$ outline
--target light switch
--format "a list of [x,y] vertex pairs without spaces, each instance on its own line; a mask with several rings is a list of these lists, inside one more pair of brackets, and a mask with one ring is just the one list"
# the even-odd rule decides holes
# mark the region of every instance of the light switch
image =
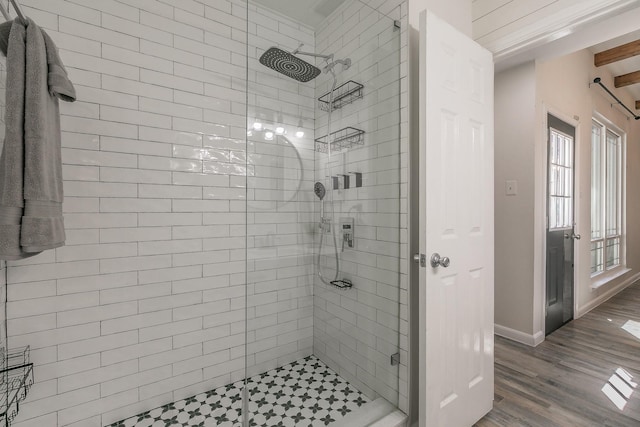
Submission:
[[517,181],[515,180],[507,180],[505,183],[505,193],[508,197],[509,196],[517,195],[518,190],[517,185]]

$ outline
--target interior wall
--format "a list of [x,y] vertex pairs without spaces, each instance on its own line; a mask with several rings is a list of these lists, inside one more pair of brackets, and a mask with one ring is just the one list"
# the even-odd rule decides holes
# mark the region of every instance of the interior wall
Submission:
[[21,0],[25,13],[48,31],[56,43],[78,93],[77,103],[61,103],[66,245],[21,262],[8,262],[8,290],[9,342],[11,346],[31,345],[36,381],[20,411],[14,426],[100,426],[244,377],[245,283],[245,123],[246,3],[240,0],[223,0],[211,2],[155,0],[127,2],[109,0],[76,2]]
[[[401,30],[394,29],[392,20],[359,1],[350,1],[338,9],[315,34],[318,51],[335,53],[335,59],[351,58],[352,66],[344,72],[338,67],[338,85],[351,79],[364,85],[363,98],[332,112],[332,132],[350,126],[365,130],[364,143],[332,155],[331,174],[336,176],[356,171],[362,173],[363,186],[356,189],[353,174],[350,189],[345,189],[341,179],[341,189],[328,189],[327,200],[336,199],[334,225],[340,217],[354,217],[355,247],[342,249],[342,239],[338,229],[338,248],[341,261],[341,278],[351,279],[355,287],[348,290],[339,290],[316,279],[314,289],[314,354],[372,398],[382,396],[395,405],[399,405],[400,366],[390,366],[390,356],[399,351],[401,304],[406,305],[406,293],[400,293],[401,233],[406,237],[406,221],[401,222],[401,202],[401,178],[400,110],[401,76],[400,60]],[[333,242],[330,234],[324,236],[323,274],[332,280],[334,276]],[[316,164],[316,179],[327,184],[327,156],[319,153]],[[319,97],[331,90],[332,76],[328,74],[318,78],[315,95]],[[327,113],[318,109],[316,117],[316,137],[327,134]],[[396,19],[401,19],[401,9],[395,8],[390,16]],[[331,205],[328,201],[325,205],[326,216],[332,216]],[[406,310],[402,320],[406,337]],[[400,408],[406,410],[406,398]]]
[[[495,244],[495,315],[496,333],[503,334],[508,333],[504,329],[519,331],[529,335],[533,335],[533,284],[534,258],[533,235],[535,174],[533,160],[534,156],[536,116],[535,104],[536,96],[536,72],[534,63],[530,62],[496,74],[495,79]],[[517,195],[505,195],[505,185],[507,180],[517,181]]]
[[[640,155],[636,142],[640,136],[640,125],[612,106],[612,100],[597,86],[588,87],[597,75],[608,88],[614,88],[613,77],[605,69],[597,69],[593,64],[593,54],[587,50],[581,50],[570,55],[547,61],[531,62],[496,74],[496,259],[505,260],[496,264],[496,333],[535,346],[544,336],[544,314],[545,262],[544,247],[546,180],[544,165],[546,161],[546,131],[544,127],[546,110],[564,119],[577,121],[576,158],[576,210],[577,232],[584,237],[576,242],[576,317],[580,316],[630,283],[638,274],[640,255],[637,243],[639,230],[635,217],[640,199],[634,192],[627,190],[625,211],[626,217],[627,266],[631,271],[596,289],[591,286],[590,267],[590,167],[591,121],[594,112],[600,113],[625,132],[627,137],[626,178],[630,186],[639,178],[633,165]],[[505,180],[517,180],[518,196],[505,196]],[[623,90],[617,89],[615,94],[629,106],[635,101]]]
[[[630,119],[617,108],[612,107],[612,99],[597,85],[588,86],[595,77],[601,77],[604,84],[611,90],[628,106],[633,106],[636,100],[623,89],[615,89],[612,75],[603,68],[596,68],[593,64],[593,54],[588,50],[582,50],[570,55],[537,64],[537,110],[540,115],[543,105],[558,111],[569,117],[579,118],[577,147],[576,182],[581,190],[576,192],[576,200],[578,231],[583,237],[576,245],[579,266],[576,276],[577,317],[583,314],[605,298],[612,296],[611,291],[620,291],[619,286],[626,283],[640,271],[640,251],[637,242],[640,237],[640,230],[637,224],[637,208],[640,198],[632,185],[640,179],[639,171],[634,162],[640,154],[637,142],[640,137],[640,123]],[[627,134],[626,180],[628,187],[626,193],[626,220],[627,266],[632,271],[596,289],[591,288],[590,267],[590,166],[591,120],[593,111],[601,114]],[[539,131],[538,143],[543,143]]]
[[[4,55],[0,55],[0,153],[2,152],[6,130],[5,126],[6,100],[6,79],[7,75],[6,70],[6,58]],[[7,348],[7,331],[5,319],[6,319],[6,306],[2,303],[0,306],[0,348],[2,351],[2,358]],[[6,279],[6,261],[0,259],[0,301],[6,301],[7,292]]]

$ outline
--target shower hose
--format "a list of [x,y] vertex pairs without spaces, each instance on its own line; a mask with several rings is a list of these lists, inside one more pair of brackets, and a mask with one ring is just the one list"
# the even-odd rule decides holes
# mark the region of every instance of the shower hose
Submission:
[[[335,221],[335,205],[333,195],[333,191],[329,191],[330,195],[331,209],[331,221],[329,225],[333,240],[336,268],[335,274],[333,280],[328,280],[324,275],[321,260],[325,229],[325,220],[321,213],[320,228],[320,236],[317,259],[318,271],[318,276],[323,283],[329,285],[331,281],[337,280],[340,272],[340,265],[336,235],[335,224],[331,224]],[[333,77],[333,82],[330,94],[328,113],[327,132],[327,151],[328,155],[327,162],[328,168],[327,183],[326,188],[331,189],[331,155],[331,121],[334,93],[337,83],[337,78],[333,68],[329,69]]]

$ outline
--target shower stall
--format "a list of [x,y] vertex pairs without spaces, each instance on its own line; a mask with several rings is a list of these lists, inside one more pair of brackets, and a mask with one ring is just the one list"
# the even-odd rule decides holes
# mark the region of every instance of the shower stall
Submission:
[[74,2],[61,9],[40,0],[22,0],[26,13],[52,32],[78,91],[78,102],[61,110],[67,246],[21,261],[0,264],[7,291],[6,332],[1,348],[29,348],[35,381],[11,419],[15,427],[38,425],[79,427],[220,426],[366,426],[391,415],[389,426],[399,426],[408,410],[407,189],[406,81],[406,2],[399,0],[251,0],[108,2]]
[[[400,372],[401,160],[400,131],[401,54],[400,6],[382,13],[363,1],[332,2],[334,10],[315,28],[286,14],[295,8],[295,0],[280,3],[277,11],[269,8],[275,2],[249,1],[248,15],[247,158],[247,265],[246,374],[249,417],[259,425],[270,425],[272,419],[293,417],[302,425],[367,425],[399,405]],[[277,398],[269,398],[273,387]]]

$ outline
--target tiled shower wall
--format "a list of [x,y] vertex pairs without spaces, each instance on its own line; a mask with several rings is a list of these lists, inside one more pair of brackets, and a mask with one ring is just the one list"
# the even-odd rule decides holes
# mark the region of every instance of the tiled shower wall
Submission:
[[[331,197],[336,198],[334,222],[343,217],[354,217],[355,246],[342,250],[342,239],[338,232],[338,249],[341,261],[340,278],[349,278],[355,286],[347,291],[322,284],[317,278],[314,288],[314,354],[372,398],[381,396],[407,411],[407,351],[406,208],[406,133],[401,134],[400,120],[406,121],[405,111],[401,110],[401,94],[406,76],[406,67],[400,66],[401,46],[406,49],[405,29],[395,29],[393,20],[406,17],[406,11],[399,6],[399,2],[381,2],[377,12],[370,3],[353,0],[347,2],[332,14],[315,35],[318,52],[335,53],[337,58],[351,58],[352,66],[344,72],[338,67],[338,85],[351,79],[364,85],[363,98],[332,112],[332,132],[350,125],[365,131],[364,144],[333,154],[330,163],[332,176],[357,171],[363,174],[363,187],[353,188],[354,176],[351,174],[351,189],[331,190]],[[323,253],[328,267],[324,267],[325,276],[333,279],[333,244],[330,235],[326,235]],[[323,181],[328,174],[327,155],[317,155],[316,178]],[[327,131],[327,112],[316,111],[316,133],[323,136]],[[315,95],[319,97],[331,89],[331,75],[322,75]],[[401,366],[391,366],[389,357],[398,350],[401,354]]]
[[229,382],[244,376],[245,298],[245,124],[246,2],[239,0],[196,1],[192,0],[83,0],[65,1],[21,0],[26,13],[48,31],[57,43],[78,93],[77,103],[61,103],[67,245],[25,261],[9,263],[8,306],[10,345],[31,345],[36,382],[20,412],[16,426],[99,426]]
[[[0,55],[0,152],[1,154],[5,136],[5,125],[6,97],[6,58],[2,55]],[[5,322],[6,316],[6,308],[4,304],[0,304],[0,347],[6,348],[6,326]],[[0,301],[6,301],[6,262],[0,259]]]

